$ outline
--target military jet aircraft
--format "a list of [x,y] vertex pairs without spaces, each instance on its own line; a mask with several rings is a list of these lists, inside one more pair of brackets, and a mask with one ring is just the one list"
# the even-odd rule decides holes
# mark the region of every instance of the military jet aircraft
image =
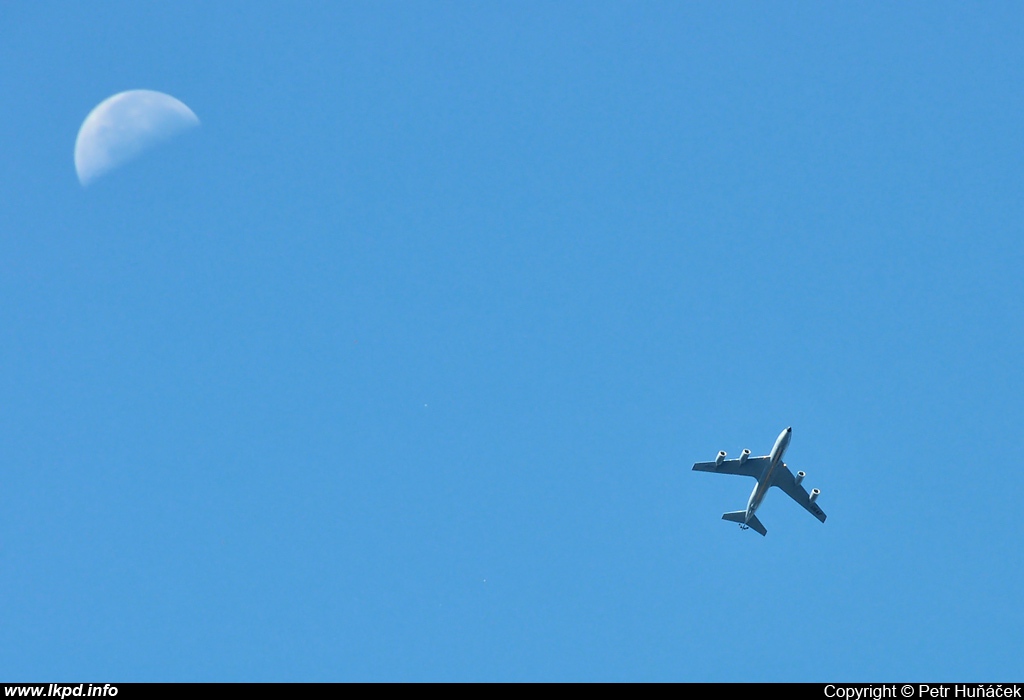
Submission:
[[799,470],[795,477],[781,459],[791,440],[792,428],[788,426],[778,437],[769,455],[760,457],[750,457],[750,450],[744,449],[738,459],[725,460],[726,452],[720,450],[715,461],[694,463],[693,470],[755,477],[757,482],[749,498],[746,510],[722,514],[723,519],[739,523],[741,529],[752,529],[764,536],[767,531],[756,516],[755,512],[771,486],[778,487],[824,524],[826,515],[815,502],[821,492],[815,488],[808,493],[801,483],[806,475]]

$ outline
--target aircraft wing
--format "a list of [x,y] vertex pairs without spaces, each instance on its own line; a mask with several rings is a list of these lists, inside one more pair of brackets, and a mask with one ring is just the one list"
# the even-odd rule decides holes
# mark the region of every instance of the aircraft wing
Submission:
[[714,461],[695,463],[692,470],[699,471],[747,476],[759,478],[769,461],[769,456],[747,458],[742,464],[739,459],[724,460],[719,466]]
[[827,517],[817,504],[810,501],[809,494],[803,486],[796,483],[794,476],[785,464],[777,465],[772,477],[772,486],[777,486],[820,521],[824,523]]

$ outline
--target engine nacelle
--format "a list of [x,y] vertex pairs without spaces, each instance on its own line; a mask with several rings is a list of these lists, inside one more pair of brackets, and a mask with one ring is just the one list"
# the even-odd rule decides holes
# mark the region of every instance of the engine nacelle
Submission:
[[804,471],[798,471],[794,479],[795,485],[800,485],[806,475]]
[[741,454],[738,462],[742,465],[749,457],[751,453],[749,449],[744,449]]
[[820,494],[820,490],[815,488],[811,490],[809,497],[809,502],[814,503]]
[[726,451],[719,451],[715,461],[716,466],[720,466],[724,460],[726,456]]

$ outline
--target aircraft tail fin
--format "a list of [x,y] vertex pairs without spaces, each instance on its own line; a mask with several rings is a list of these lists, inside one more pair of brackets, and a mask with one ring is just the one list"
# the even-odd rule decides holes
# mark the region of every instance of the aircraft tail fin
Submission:
[[757,532],[765,537],[768,531],[754,514],[747,521],[747,515],[745,511],[723,513],[722,519],[729,521],[744,524]]

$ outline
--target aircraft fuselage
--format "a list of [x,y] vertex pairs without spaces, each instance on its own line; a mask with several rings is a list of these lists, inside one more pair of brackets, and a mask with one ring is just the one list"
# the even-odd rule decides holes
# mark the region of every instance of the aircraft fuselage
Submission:
[[745,517],[749,521],[761,503],[771,484],[771,476],[778,465],[782,463],[782,459],[791,439],[792,427],[787,427],[778,437],[769,455],[769,462],[760,476],[749,498]]

